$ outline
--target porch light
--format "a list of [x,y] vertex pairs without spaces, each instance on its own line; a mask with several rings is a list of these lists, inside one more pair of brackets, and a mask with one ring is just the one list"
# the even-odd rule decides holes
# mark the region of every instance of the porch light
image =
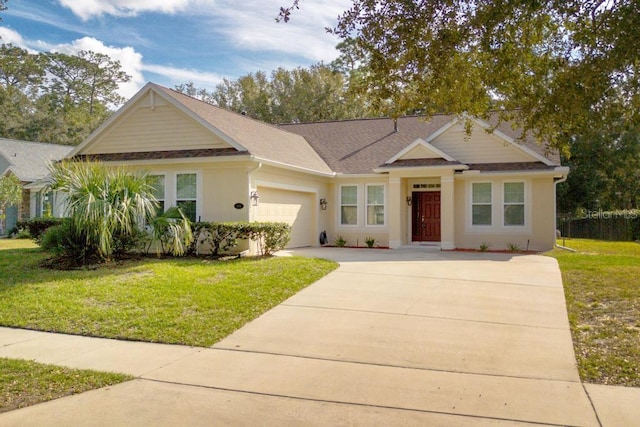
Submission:
[[327,202],[326,198],[321,198],[319,202],[320,204],[321,210],[326,210],[327,208]]
[[259,197],[260,197],[257,191],[252,191],[250,194],[250,198],[252,202],[252,206],[258,206]]
[[412,206],[412,196],[407,196],[406,198],[407,206]]

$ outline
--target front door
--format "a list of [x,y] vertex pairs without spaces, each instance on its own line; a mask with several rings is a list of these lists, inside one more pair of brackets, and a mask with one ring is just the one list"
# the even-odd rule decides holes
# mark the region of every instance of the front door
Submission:
[[412,197],[412,241],[420,242],[425,241],[441,241],[441,235],[440,227],[441,223],[441,193],[439,192],[413,192]]

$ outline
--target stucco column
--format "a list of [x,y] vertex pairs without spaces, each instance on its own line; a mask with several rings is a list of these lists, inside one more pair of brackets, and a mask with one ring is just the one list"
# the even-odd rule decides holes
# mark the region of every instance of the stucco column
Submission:
[[403,221],[401,216],[402,212],[401,181],[400,177],[390,177],[389,180],[388,203],[388,216],[389,238],[389,244],[390,248],[395,249],[399,248],[403,244],[402,233],[402,225]]
[[454,177],[451,175],[446,175],[441,177],[441,249],[446,250],[455,249],[455,222],[454,189]]

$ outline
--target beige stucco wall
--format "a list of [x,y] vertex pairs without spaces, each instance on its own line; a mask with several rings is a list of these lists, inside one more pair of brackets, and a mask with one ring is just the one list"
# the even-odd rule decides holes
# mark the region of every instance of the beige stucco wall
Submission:
[[[550,250],[554,246],[555,226],[555,191],[552,177],[525,178],[504,175],[491,177],[475,177],[471,179],[465,179],[459,178],[455,180],[455,244],[457,248],[478,249],[483,242],[489,244],[491,250],[506,250],[509,244],[514,244],[523,250],[527,249],[537,251]],[[526,193],[525,216],[526,220],[525,227],[507,227],[503,225],[502,206],[502,186],[505,181],[517,181],[524,180]],[[491,227],[475,227],[471,226],[470,182],[491,182],[493,186],[493,223]]]
[[[375,239],[375,245],[382,246],[389,246],[390,206],[390,194],[389,177],[386,175],[348,178],[342,177],[334,179],[331,186],[331,194],[328,198],[329,207],[327,210],[330,225],[327,229],[329,244],[333,244],[338,236],[342,236],[347,242],[347,246],[366,246],[365,239],[370,237]],[[377,225],[366,225],[366,188],[367,184],[383,184],[385,187],[385,224],[381,226]],[[340,185],[358,185],[358,202],[357,225],[340,225]]]

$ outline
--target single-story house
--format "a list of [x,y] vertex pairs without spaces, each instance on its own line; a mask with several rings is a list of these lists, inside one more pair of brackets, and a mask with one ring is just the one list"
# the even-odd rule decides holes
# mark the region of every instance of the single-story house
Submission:
[[547,250],[555,244],[556,184],[566,178],[569,169],[560,165],[558,156],[531,141],[519,141],[517,132],[504,123],[491,133],[489,123],[474,118],[472,134],[465,133],[464,121],[452,115],[437,115],[429,119],[416,116],[291,124],[274,126],[226,110],[150,82],[81,144],[68,154],[69,158],[98,160],[109,164],[150,171],[156,178],[159,199],[164,207],[181,206],[192,220],[211,221],[283,221],[292,225],[291,247],[318,246],[320,234],[325,230],[330,244],[340,235],[350,245],[364,245],[366,238],[374,238],[376,245],[397,248],[406,245],[436,245],[443,249],[476,248],[485,243],[498,250],[512,245],[533,250]]
[[37,216],[60,216],[62,212],[62,206],[56,204],[52,194],[43,194],[30,188],[32,184],[41,180],[47,176],[49,172],[48,165],[65,157],[74,147],[62,145],[24,141],[0,138],[0,176],[15,175],[23,185],[23,202],[15,206],[10,206],[2,216],[0,223],[0,236],[13,228],[17,221]]

